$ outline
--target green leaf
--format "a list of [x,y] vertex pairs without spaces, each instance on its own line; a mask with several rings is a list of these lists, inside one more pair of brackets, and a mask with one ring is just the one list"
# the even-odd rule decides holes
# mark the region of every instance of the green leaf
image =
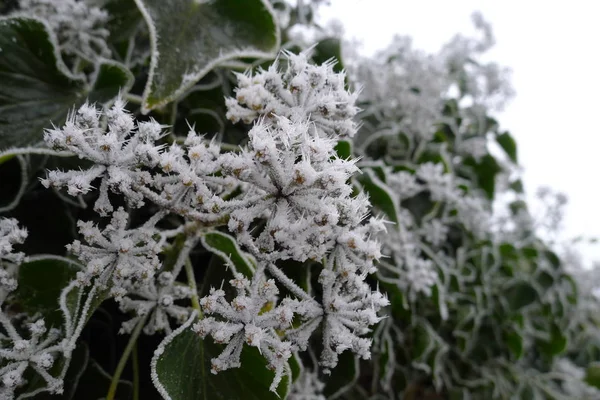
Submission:
[[509,132],[504,132],[496,137],[497,142],[502,148],[513,162],[517,164],[517,147],[516,143],[514,139]]
[[216,374],[211,373],[211,359],[217,357],[222,351],[224,346],[217,345],[208,340],[203,340],[189,328],[194,319],[191,319],[163,340],[154,354],[151,365],[154,384],[163,398],[170,400],[223,399],[231,400],[240,399],[270,399],[285,398],[289,390],[289,376],[284,376],[277,390],[277,394],[268,391],[275,373],[268,369],[265,361],[256,348],[244,345],[241,358],[241,367],[220,372]]
[[350,141],[345,140],[341,140],[336,144],[335,149],[337,154],[339,158],[346,160],[352,157],[353,153],[352,148],[352,142]]
[[76,262],[67,258],[49,255],[36,256],[36,257],[20,266],[18,276],[18,287],[15,293],[17,300],[25,310],[31,314],[41,313],[48,325],[56,325],[62,323],[62,314],[59,308],[59,298],[62,291],[74,278],[77,272],[83,268]]
[[502,169],[494,157],[489,154],[487,154],[478,161],[476,161],[472,158],[465,160],[465,164],[471,167],[473,172],[477,178],[477,184],[486,194],[489,199],[493,200],[495,196],[495,187],[496,175],[503,170]]
[[106,62],[99,65],[94,85],[88,85],[82,76],[76,76],[69,71],[60,56],[54,35],[41,20],[23,17],[0,18],[0,96],[0,149],[33,144],[42,141],[43,129],[54,124],[58,125],[62,123],[71,107],[82,104],[88,96],[94,101],[105,102],[117,95],[119,89],[128,90],[134,80],[128,70],[115,62]]
[[217,231],[211,231],[202,235],[201,240],[204,247],[221,258],[227,263],[233,266],[237,272],[241,273],[248,277],[253,276],[254,266],[249,258],[239,247],[235,239],[230,235]]
[[397,224],[399,223],[397,206],[399,201],[397,200],[393,191],[382,181],[377,177],[373,171],[367,169],[358,179],[362,187],[369,195],[369,199],[371,203],[385,214],[388,220]]
[[506,291],[506,298],[508,302],[510,309],[514,311],[517,311],[526,306],[538,300],[539,296],[537,291],[535,289],[529,282],[523,281],[519,281],[510,287]]
[[597,388],[600,389],[600,363],[595,362],[595,363],[590,364],[586,370],[586,375],[584,381],[589,385]]
[[567,347],[568,341],[567,336],[563,335],[561,330],[555,323],[550,330],[550,341],[543,341],[539,343],[540,348],[542,352],[551,357],[558,355],[565,351]]
[[326,380],[326,385],[323,393],[325,394],[327,398],[337,398],[350,389],[356,382],[359,376],[359,362],[357,357],[350,351],[346,351],[339,356],[339,364],[331,371],[331,375]]
[[266,0],[245,0],[242,5],[238,0],[217,0],[209,1],[187,0],[135,0],[143,15],[150,30],[152,54],[149,76],[143,97],[143,111],[147,112],[177,99],[216,66],[225,61],[244,57],[263,58],[272,58],[279,47],[280,38],[278,26],[270,5]]
[[505,342],[510,351],[511,351],[517,360],[521,358],[523,353],[523,338],[518,332],[512,331],[505,334],[504,337]]
[[333,37],[331,38],[327,38],[319,41],[315,47],[312,58],[315,63],[319,65],[331,59],[335,59],[336,63],[333,67],[334,71],[339,73],[343,71],[344,67],[342,59],[341,39]]

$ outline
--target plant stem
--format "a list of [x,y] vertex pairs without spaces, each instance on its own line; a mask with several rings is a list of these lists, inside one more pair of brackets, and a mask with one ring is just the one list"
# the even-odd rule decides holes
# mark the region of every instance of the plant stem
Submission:
[[203,317],[202,311],[200,305],[198,295],[198,291],[192,264],[190,259],[188,256],[185,261],[185,269],[188,281],[188,285],[193,292],[192,298],[191,300],[193,308],[198,311],[199,318],[202,319]]
[[132,358],[133,380],[133,400],[139,400],[139,363],[138,358],[137,341],[133,348],[132,353]]
[[120,359],[114,374],[113,375],[107,396],[105,400],[114,400],[120,377],[126,364],[130,354],[134,348],[136,344],[138,338],[146,322],[148,314],[142,317],[134,329],[132,333],[128,343]]

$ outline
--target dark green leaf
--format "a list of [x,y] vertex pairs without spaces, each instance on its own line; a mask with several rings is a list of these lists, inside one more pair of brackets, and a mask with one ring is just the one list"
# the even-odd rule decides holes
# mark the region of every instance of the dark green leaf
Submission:
[[514,311],[517,311],[526,306],[538,300],[539,296],[537,292],[533,286],[529,283],[525,281],[518,281],[506,290],[506,298],[508,302],[510,309]]
[[319,41],[315,47],[312,58],[316,64],[321,64],[332,59],[333,59],[337,62],[333,67],[334,71],[339,73],[343,71],[344,67],[342,57],[341,40],[338,38],[332,37],[334,38],[327,38]]
[[251,261],[248,257],[239,247],[235,239],[230,235],[217,231],[213,231],[203,234],[201,239],[204,247],[221,258],[227,263],[231,264],[238,272],[250,277],[253,275],[254,267]]
[[365,191],[368,193],[371,204],[384,213],[388,220],[395,223],[399,223],[397,206],[399,205],[395,195],[391,189],[375,175],[372,171],[367,169],[362,176],[360,176],[359,181]]
[[331,371],[331,375],[325,381],[326,385],[323,393],[329,398],[337,398],[349,389],[357,381],[359,374],[359,364],[358,359],[351,351],[346,351],[339,356],[339,364]]
[[523,337],[517,332],[513,331],[505,334],[504,339],[507,346],[517,360],[520,359],[523,353]]
[[152,48],[152,59],[148,82],[144,93],[143,110],[147,112],[177,99],[219,63],[241,57],[272,58],[279,45],[279,33],[276,21],[267,2],[259,0],[246,0],[242,7],[238,0],[215,0],[210,2],[193,0],[135,0],[142,13],[150,29]]
[[542,352],[551,357],[558,355],[565,351],[567,347],[568,341],[567,336],[563,335],[561,330],[555,323],[550,330],[550,341],[544,341],[539,343]]
[[585,382],[589,385],[597,388],[600,389],[600,363],[591,363],[586,370]]
[[15,146],[31,145],[41,141],[43,129],[53,124],[61,124],[72,107],[83,103],[88,96],[94,100],[104,102],[117,95],[120,88],[126,90],[132,83],[131,76],[125,68],[113,62],[108,62],[99,66],[97,85],[89,87],[81,76],[75,76],[68,70],[59,54],[54,36],[40,20],[22,17],[0,18],[0,105],[0,149]]
[[345,160],[351,158],[353,154],[352,147],[352,142],[345,140],[341,140],[336,144],[335,149],[338,156],[338,157]]
[[62,291],[74,278],[76,274],[82,267],[76,262],[63,257],[49,256],[38,256],[33,260],[23,264],[19,267],[18,284],[18,288],[15,293],[18,301],[30,314],[41,313],[48,325],[56,325],[62,323],[62,314],[59,308],[59,298]]
[[516,143],[514,139],[509,132],[505,132],[499,135],[498,135],[496,139],[498,143],[506,153],[513,162],[517,163],[517,147]]
[[256,348],[244,345],[241,358],[241,367],[224,371],[217,374],[211,374],[211,359],[217,357],[222,351],[224,346],[215,345],[210,339],[204,341],[190,329],[191,320],[181,328],[175,331],[162,342],[154,356],[152,368],[158,379],[154,384],[164,397],[169,396],[171,400],[222,399],[233,400],[240,399],[270,399],[285,398],[289,389],[289,377],[285,375],[277,390],[278,394],[268,391],[275,373],[268,369],[265,361]]

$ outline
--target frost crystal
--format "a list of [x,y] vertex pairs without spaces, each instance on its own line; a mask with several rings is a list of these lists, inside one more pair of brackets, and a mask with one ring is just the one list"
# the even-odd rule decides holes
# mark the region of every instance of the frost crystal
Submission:
[[33,323],[28,324],[30,339],[25,339],[20,335],[4,313],[0,311],[0,322],[6,331],[7,337],[0,333],[0,357],[3,361],[3,365],[0,369],[0,380],[3,384],[0,388],[0,398],[10,400],[14,399],[14,391],[28,382],[24,375],[27,369],[32,369],[42,379],[46,386],[46,390],[52,393],[62,393],[63,387],[63,380],[52,376],[50,369],[53,365],[56,358],[62,351],[62,346],[56,343],[60,336],[60,332],[55,329],[47,330],[43,318]]
[[262,117],[267,121],[276,121],[275,116],[284,117],[296,122],[311,121],[310,130],[316,130],[321,137],[338,138],[353,137],[357,129],[356,123],[352,121],[359,109],[354,105],[358,95],[345,91],[345,74],[334,72],[333,67],[335,63],[330,61],[318,66],[311,65],[308,60],[310,49],[297,55],[285,50],[284,55],[288,62],[287,68],[283,73],[279,69],[279,62],[275,62],[266,71],[262,70],[256,75],[244,74],[237,74],[238,84],[235,98],[226,98],[227,116],[234,123],[240,120],[248,124]]
[[110,57],[111,53],[107,45],[106,41],[110,33],[105,27],[109,19],[109,14],[104,10],[93,5],[93,1],[83,0],[19,0],[20,7],[23,12],[46,20],[57,36],[62,51],[68,55],[77,56],[92,62],[102,57]]

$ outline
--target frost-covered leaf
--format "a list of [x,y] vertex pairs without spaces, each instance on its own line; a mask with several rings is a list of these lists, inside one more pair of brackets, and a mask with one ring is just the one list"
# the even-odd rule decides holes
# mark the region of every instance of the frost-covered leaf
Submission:
[[585,382],[590,385],[600,389],[600,363],[591,363],[586,370]]
[[274,373],[267,369],[265,360],[254,347],[244,346],[241,358],[241,367],[220,372],[216,374],[211,373],[211,359],[218,356],[222,350],[222,346],[203,340],[189,328],[193,318],[164,339],[155,352],[151,365],[154,384],[165,400],[225,399],[229,400],[242,399],[270,399],[285,398],[289,390],[289,376],[284,376],[276,394],[268,390],[273,379]]
[[357,356],[348,351],[343,353],[339,357],[339,363],[332,371],[330,376],[325,378],[324,380],[326,384],[324,392],[328,399],[333,399],[338,398],[350,389],[356,382],[359,376],[359,361]]
[[516,143],[514,139],[509,132],[504,132],[496,137],[496,140],[498,143],[506,153],[511,160],[516,163],[517,161],[517,147]]
[[233,266],[238,272],[250,277],[253,275],[254,267],[250,259],[239,247],[235,239],[230,235],[217,231],[212,231],[203,234],[201,240],[204,247],[221,258],[226,263]]
[[317,64],[321,64],[333,59],[337,62],[333,67],[335,72],[342,72],[344,68],[342,57],[341,39],[333,37],[331,38],[326,38],[319,41],[315,47],[314,52],[312,57],[313,61]]
[[143,108],[146,112],[175,100],[196,83],[214,67],[225,61],[243,57],[272,58],[279,45],[279,30],[270,5],[266,0],[247,0],[241,5],[237,0],[217,0],[209,1],[187,0],[135,0],[150,28],[152,51],[152,59],[149,77],[144,93]]
[[21,17],[0,18],[0,149],[4,148],[39,143],[42,139],[43,129],[53,124],[61,124],[69,110],[75,105],[81,104],[89,97],[91,101],[104,102],[116,96],[120,89],[127,90],[133,82],[131,74],[122,66],[111,61],[99,65],[94,85],[87,84],[82,76],[73,75],[67,68],[58,51],[56,39],[43,22],[37,19]]
[[368,193],[371,204],[384,213],[388,220],[395,223],[399,223],[398,216],[398,211],[397,207],[399,202],[394,193],[373,171],[367,169],[359,179],[359,181],[364,190]]
[[29,312],[33,314],[37,312],[41,313],[49,326],[62,323],[62,315],[59,308],[59,298],[62,291],[73,279],[78,271],[82,269],[81,265],[74,261],[66,258],[50,255],[37,256],[19,267],[18,283],[18,287],[15,293],[19,303]]

